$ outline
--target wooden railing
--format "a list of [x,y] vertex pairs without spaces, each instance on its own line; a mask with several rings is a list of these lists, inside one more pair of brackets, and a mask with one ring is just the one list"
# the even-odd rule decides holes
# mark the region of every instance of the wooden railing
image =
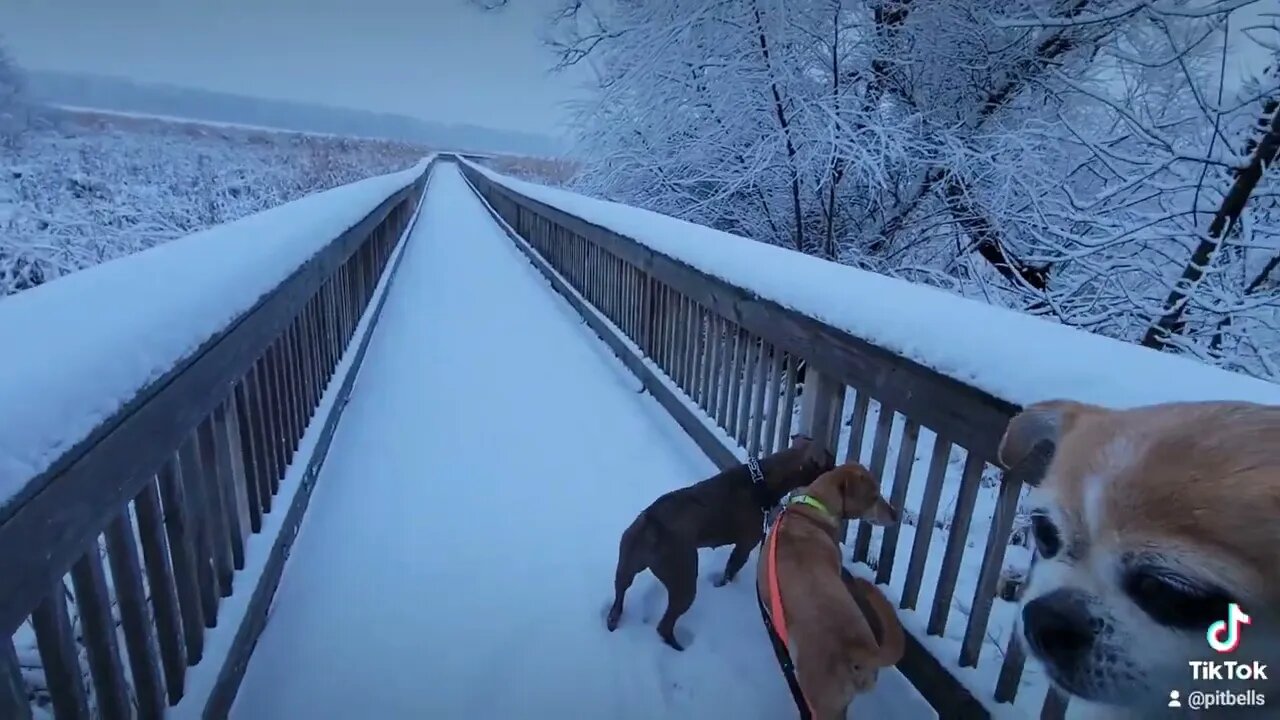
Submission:
[[[915,611],[925,582],[933,586],[925,635],[940,636],[947,630],[969,536],[984,471],[1000,474],[993,463],[1005,426],[1018,407],[655,251],[641,243],[515,191],[463,163],[466,179],[515,236],[516,243],[713,460],[723,467],[740,462],[738,453],[769,453],[784,446],[794,426],[827,443],[839,457],[864,463],[879,477],[885,477],[893,432],[898,427],[890,500],[903,507],[921,432],[932,432],[934,440],[912,544],[903,569],[897,550],[900,528],[877,529],[860,522],[853,541],[853,560],[873,565],[877,583],[888,583],[896,572],[906,572],[899,607]],[[984,645],[1021,488],[1015,477],[1000,483],[957,659],[961,667],[976,667]],[[899,667],[942,717],[988,717],[988,710],[914,635]],[[944,483],[952,456],[964,457],[940,566],[925,576]],[[983,690],[995,703],[1012,703],[1017,693],[1025,659],[1021,645],[1011,639],[1004,648],[997,683]],[[1051,690],[1041,707],[1042,718],[1062,718],[1067,703]],[[874,426],[869,451],[862,444],[870,423]],[[873,532],[880,535],[879,552],[871,555]]]
[[[219,607],[234,592],[250,597],[231,645],[203,711],[204,717],[225,717],[260,631],[354,372],[334,378],[347,352],[346,368],[357,367],[369,333],[349,348],[363,316],[370,328],[385,294],[371,307],[379,282],[395,270],[389,262],[423,195],[430,168],[412,183],[388,197],[373,212],[324,247],[258,303],[147,388],[24,489],[23,499],[0,512],[0,718],[31,718],[31,710],[11,636],[28,621],[34,632],[54,715],[59,720],[89,718],[91,702],[99,719],[158,718],[183,697],[189,670],[203,659],[207,630],[227,619]],[[278,531],[252,588],[235,586],[246,564],[246,540],[269,524]],[[327,392],[329,400],[317,438],[305,458],[295,454]],[[297,486],[291,497],[280,494],[290,464]],[[82,649],[87,659],[89,683],[85,681],[80,660]],[[117,635],[122,637],[128,668],[127,678]],[[74,627],[67,600],[72,600],[79,627]]]

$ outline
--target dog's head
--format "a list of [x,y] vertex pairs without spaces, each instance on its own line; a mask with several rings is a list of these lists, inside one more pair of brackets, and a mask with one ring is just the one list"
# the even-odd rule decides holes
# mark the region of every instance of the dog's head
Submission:
[[[1260,660],[1276,656],[1280,599],[1280,407],[1235,403],[1176,403],[1117,411],[1068,401],[1050,401],[1031,406],[1012,420],[998,450],[999,460],[1032,486],[1026,499],[1037,553],[1022,597],[1018,634],[1055,683],[1069,694],[1099,703],[1130,707],[1167,702],[1169,689],[1191,686],[1190,660]],[[1253,617],[1236,654],[1221,657],[1207,645],[1206,632],[1212,623],[1226,619],[1231,602]]]
[[777,454],[782,457],[783,465],[780,475],[786,477],[785,481],[779,484],[780,489],[789,491],[794,488],[810,484],[821,475],[835,466],[835,457],[831,450],[806,435],[797,434],[792,436],[790,446]]
[[855,462],[850,462],[830,470],[823,474],[815,484],[830,485],[832,494],[838,495],[837,505],[828,509],[838,513],[838,518],[852,520],[863,520],[880,526],[897,524],[900,515],[882,495],[879,482],[865,466]]

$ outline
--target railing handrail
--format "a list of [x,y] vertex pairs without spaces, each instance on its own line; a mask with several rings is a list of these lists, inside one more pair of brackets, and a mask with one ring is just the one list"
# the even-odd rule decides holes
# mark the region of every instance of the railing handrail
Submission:
[[[742,325],[775,345],[804,358],[809,363],[842,382],[867,391],[900,412],[907,413],[956,442],[993,458],[1006,425],[1020,406],[898,354],[722,278],[710,274],[613,229],[584,219],[503,185],[497,173],[463,160],[463,164],[491,178],[502,191],[515,195],[557,221],[602,244],[637,267],[643,268],[697,301]],[[960,405],[974,414],[959,416],[950,410]]]
[[177,441],[214,408],[219,398],[275,336],[286,320],[352,252],[355,246],[408,194],[427,171],[425,163],[420,171],[354,225],[346,229],[254,303],[184,357],[176,359],[172,368],[145,386],[14,495],[0,505],[0,576],[6,579],[0,599],[0,635],[12,632],[47,588],[49,571],[60,577],[86,542],[101,533],[122,502],[134,496],[148,477],[147,470],[159,466]]
[[[971,355],[981,358],[969,365],[1000,364],[987,359],[993,354],[1015,352],[1030,363],[1051,364],[1049,369],[1037,369],[1035,388],[1023,383],[1015,390],[1002,383],[995,389],[969,381],[970,374],[949,375],[947,369],[935,369],[902,353],[877,345],[874,337],[862,338],[856,328],[842,327],[789,306],[779,298],[763,298],[782,309],[826,327],[857,342],[873,347],[881,354],[934,373],[987,398],[997,407],[1017,408],[1035,401],[1063,397],[1112,406],[1144,405],[1165,402],[1225,399],[1280,404],[1280,384],[1211,365],[1185,356],[1163,352],[1063,324],[914,283],[806,256],[808,260],[847,274],[850,283],[866,277],[930,292],[938,297],[933,306],[959,304],[1002,325],[1001,320],[1014,320],[1020,330],[1045,331],[1044,337],[1008,337],[1003,344],[976,344],[984,349]],[[649,238],[639,237],[613,226],[589,220],[532,195],[529,189],[552,194],[565,191],[512,177],[464,160],[463,164],[529,201],[589,228],[625,238],[673,262],[687,267],[701,279],[731,286],[751,297],[757,293],[732,277],[722,277],[650,245]],[[711,229],[665,215],[628,206],[630,210],[647,213],[656,220],[652,233],[664,236],[679,235],[681,226],[692,226],[705,231]],[[1035,346],[1032,352],[1024,353],[1026,346],[1043,340],[1050,343],[1049,351]],[[763,245],[743,236],[732,236],[742,241],[744,248]],[[786,247],[766,246],[771,251],[802,256]],[[590,204],[621,205],[594,198],[579,196]],[[1108,361],[1099,372],[1091,361],[1100,357]],[[1114,380],[1102,387],[1096,381],[1100,375]],[[919,356],[928,362],[936,360],[924,353]],[[1170,376],[1181,378],[1183,382],[1168,382]],[[986,371],[983,381],[995,376]],[[1086,371],[1095,371],[1092,376],[1081,375]],[[729,237],[732,233],[712,231]],[[834,295],[832,302],[843,301]]]
[[[403,177],[404,181],[365,216],[359,219],[310,257],[302,258],[298,266],[274,287],[264,292],[245,309],[185,354],[173,358],[169,369],[137,389],[135,393],[112,413],[104,417],[90,430],[68,444],[65,450],[43,468],[23,480],[17,480],[22,486],[7,496],[0,491],[0,539],[6,522],[29,500],[65,471],[106,435],[223,339],[234,332],[239,325],[255,314],[300,275],[308,275],[327,253],[344,238],[350,238],[358,228],[366,227],[373,216],[384,217],[396,198],[402,199],[427,170],[429,157],[412,170],[394,173],[386,177]],[[230,226],[274,213],[299,203],[311,202],[333,190],[340,191],[349,186],[341,186],[330,191],[321,192],[224,224]],[[43,293],[61,288],[59,282],[75,276],[56,279],[29,292]],[[177,244],[189,237],[196,237],[224,226],[216,226],[172,241]],[[14,482],[15,478],[5,478],[0,490]],[[114,262],[131,262],[135,255]],[[171,318],[179,323],[183,318]],[[0,553],[5,546],[0,541]],[[93,267],[83,272],[94,272]]]

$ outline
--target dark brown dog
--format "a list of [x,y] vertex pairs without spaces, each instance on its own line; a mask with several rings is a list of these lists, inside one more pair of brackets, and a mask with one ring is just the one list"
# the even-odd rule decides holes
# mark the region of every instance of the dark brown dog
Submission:
[[759,460],[763,483],[755,482],[747,465],[737,465],[694,485],[664,494],[641,513],[622,535],[615,578],[615,598],[607,617],[607,629],[615,631],[622,613],[625,593],[638,573],[649,568],[668,591],[668,608],[656,628],[665,643],[678,650],[684,650],[673,634],[676,621],[694,602],[698,572],[698,549],[734,545],[723,574],[712,583],[719,587],[733,580],[763,536],[763,514],[791,490],[808,484],[835,465],[830,451],[797,434],[789,448]]

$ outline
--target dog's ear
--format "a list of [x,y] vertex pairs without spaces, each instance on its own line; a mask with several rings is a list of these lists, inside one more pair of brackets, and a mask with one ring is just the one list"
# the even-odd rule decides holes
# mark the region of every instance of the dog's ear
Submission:
[[1068,400],[1052,400],[1033,404],[1027,407],[1010,421],[997,450],[997,460],[1006,470],[1006,479],[1016,478],[1026,484],[1035,487],[1042,481],[1061,437],[1082,415],[1100,408]]

